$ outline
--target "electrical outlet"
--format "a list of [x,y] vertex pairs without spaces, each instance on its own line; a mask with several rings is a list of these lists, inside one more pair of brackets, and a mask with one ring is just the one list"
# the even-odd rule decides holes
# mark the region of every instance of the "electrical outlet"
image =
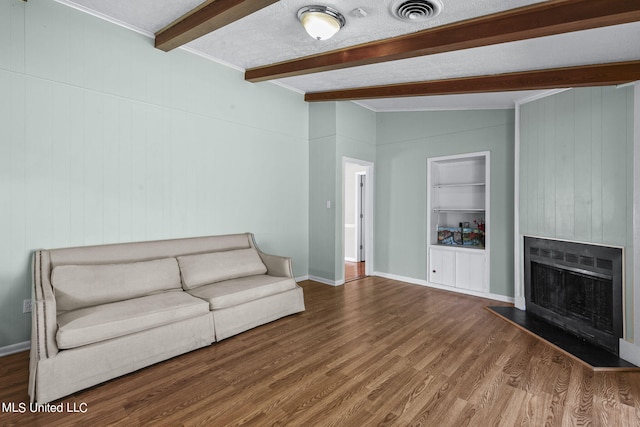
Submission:
[[32,300],[30,299],[26,299],[24,300],[23,301],[23,313],[30,313],[32,310]]

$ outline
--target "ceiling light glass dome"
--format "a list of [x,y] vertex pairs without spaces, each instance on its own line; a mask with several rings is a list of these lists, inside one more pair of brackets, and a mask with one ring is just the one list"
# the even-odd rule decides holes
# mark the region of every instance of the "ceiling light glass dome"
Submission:
[[327,40],[336,34],[345,24],[345,19],[338,11],[326,6],[305,6],[299,10],[297,14],[298,18],[309,35],[317,40]]

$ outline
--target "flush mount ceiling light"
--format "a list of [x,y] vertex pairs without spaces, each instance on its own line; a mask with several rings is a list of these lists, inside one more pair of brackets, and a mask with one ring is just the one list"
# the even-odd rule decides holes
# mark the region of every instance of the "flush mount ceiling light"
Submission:
[[297,14],[298,18],[309,35],[317,40],[327,40],[337,33],[345,24],[345,17],[336,10],[326,6],[321,6],[316,5],[312,6],[306,6],[299,9]]

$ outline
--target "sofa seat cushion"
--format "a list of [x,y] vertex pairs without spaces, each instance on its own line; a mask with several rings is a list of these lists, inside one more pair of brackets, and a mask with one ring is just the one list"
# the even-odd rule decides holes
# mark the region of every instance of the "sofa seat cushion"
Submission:
[[199,287],[189,291],[189,293],[208,302],[211,310],[226,308],[262,298],[283,292],[296,288],[297,284],[293,279],[266,275],[257,275],[247,277],[229,280]]
[[256,249],[250,248],[244,249],[197,254],[177,257],[182,277],[183,289],[188,290],[201,286],[236,278],[265,274],[267,270]]
[[51,282],[55,292],[57,311],[62,312],[140,297],[169,290],[182,290],[178,264],[176,258],[164,258],[148,261],[112,264],[78,265],[64,265],[53,268]]
[[134,333],[204,314],[209,312],[209,306],[205,302],[182,291],[176,291],[157,294],[75,310],[58,315],[58,329],[56,339],[60,349],[69,349]]

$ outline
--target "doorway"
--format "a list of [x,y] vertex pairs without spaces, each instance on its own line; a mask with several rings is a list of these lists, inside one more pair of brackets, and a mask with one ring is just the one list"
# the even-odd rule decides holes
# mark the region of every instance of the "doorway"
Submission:
[[372,214],[373,210],[371,186],[372,182],[373,164],[361,160],[343,158],[343,247],[344,269],[344,281],[348,282],[362,278],[370,274],[371,268],[368,254],[372,253],[371,247],[372,241]]

